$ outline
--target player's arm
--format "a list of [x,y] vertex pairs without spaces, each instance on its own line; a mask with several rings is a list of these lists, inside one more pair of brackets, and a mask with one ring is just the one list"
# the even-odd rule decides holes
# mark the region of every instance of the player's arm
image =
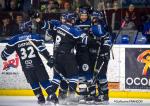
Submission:
[[7,56],[8,58],[15,50],[14,45],[11,44],[11,41],[9,41],[5,48],[2,52],[1,54],[1,58],[6,61],[7,60]]
[[72,31],[71,29],[71,33],[75,36],[72,36],[77,39],[77,43],[80,44],[88,45],[87,44],[88,37],[87,34],[83,32],[80,28],[75,27]]
[[[49,53],[46,48],[44,41],[40,36],[38,39],[38,41],[36,41],[35,46],[37,47],[38,51],[48,62],[47,64],[51,67],[53,67],[54,61],[53,56],[49,54]],[[33,45],[34,45],[34,44],[33,43]]]
[[61,22],[57,20],[53,20],[53,19],[49,21],[44,21],[44,24],[42,28],[40,28],[46,31],[47,31],[48,35],[53,37],[54,42],[56,37],[56,32],[57,26],[58,28],[61,24]]

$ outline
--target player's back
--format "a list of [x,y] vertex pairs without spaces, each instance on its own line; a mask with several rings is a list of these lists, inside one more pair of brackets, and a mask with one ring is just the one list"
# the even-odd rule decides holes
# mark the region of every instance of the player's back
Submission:
[[81,34],[84,32],[82,32],[76,28],[72,26],[66,24],[62,24],[61,26],[57,28],[57,33],[55,46],[56,52],[58,52],[62,51],[68,53],[70,53],[73,48],[74,50],[74,47],[76,44],[77,39],[81,37]]
[[13,50],[17,52],[17,53],[20,58],[21,63],[22,67],[22,68],[26,68],[26,69],[30,68],[34,68],[39,66],[43,64],[40,57],[39,56],[38,52],[29,41],[30,40],[38,47],[40,48],[38,49],[42,48],[42,45],[41,45],[43,41],[40,36],[41,35],[29,33],[25,33],[17,35],[10,40],[8,44],[8,46],[10,46]]

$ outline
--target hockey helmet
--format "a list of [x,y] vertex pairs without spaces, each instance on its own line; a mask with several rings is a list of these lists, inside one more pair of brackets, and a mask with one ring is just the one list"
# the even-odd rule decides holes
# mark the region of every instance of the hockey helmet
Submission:
[[98,10],[94,11],[93,11],[91,15],[91,20],[95,19],[100,20],[102,20],[104,17],[104,15],[102,11],[96,11]]
[[30,32],[32,29],[32,21],[27,21],[23,23],[22,23],[20,27],[20,31],[25,32]]
[[74,13],[73,12],[69,12],[64,15],[64,20],[65,18],[66,22],[70,22],[75,21],[75,17],[76,18]]

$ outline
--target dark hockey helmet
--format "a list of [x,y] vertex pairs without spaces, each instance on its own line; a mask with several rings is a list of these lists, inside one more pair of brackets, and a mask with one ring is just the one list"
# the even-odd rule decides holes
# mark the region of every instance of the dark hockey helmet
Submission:
[[91,15],[91,19],[94,18],[100,19],[99,20],[104,18],[103,12],[99,11],[95,10],[97,11],[93,11]]
[[104,19],[104,15],[102,11],[96,11],[98,10],[94,11],[93,11],[91,15],[91,21],[95,21],[93,20],[97,21],[100,21]]
[[66,22],[74,23],[76,19],[75,14],[73,12],[69,12],[65,14],[64,18]]
[[20,27],[20,31],[25,32],[31,32],[32,30],[32,21],[27,21],[23,23],[22,23]]
[[84,8],[80,8],[79,13],[80,15],[85,14],[89,15],[88,14],[88,10]]
[[63,14],[62,12],[60,19],[62,23],[65,23],[66,22],[65,17],[67,13],[68,12],[64,12]]
[[34,18],[39,18],[40,16],[40,12],[37,10],[33,9],[29,11],[28,12],[29,17]]
[[84,8],[80,8],[79,15],[79,19],[84,22],[85,21],[89,18],[89,14],[87,9]]

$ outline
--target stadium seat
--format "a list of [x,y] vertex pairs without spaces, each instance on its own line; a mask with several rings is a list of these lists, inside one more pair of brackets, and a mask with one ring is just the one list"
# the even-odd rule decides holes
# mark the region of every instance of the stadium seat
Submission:
[[129,44],[129,35],[122,35],[121,38],[121,44]]
[[136,42],[136,44],[145,44],[146,42],[146,37],[145,36],[141,36],[143,37],[138,38]]

